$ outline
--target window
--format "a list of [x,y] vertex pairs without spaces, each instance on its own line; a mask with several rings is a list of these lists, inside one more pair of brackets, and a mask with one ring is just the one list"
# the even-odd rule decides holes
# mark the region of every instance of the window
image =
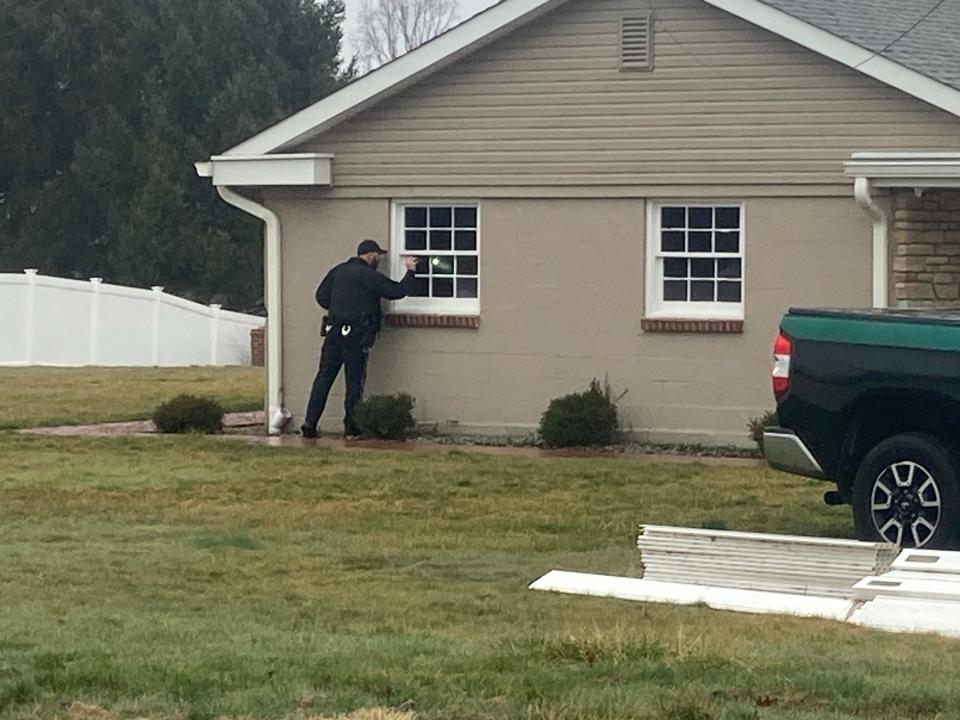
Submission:
[[743,208],[741,204],[697,204],[666,203],[651,205],[648,220],[647,253],[647,318],[743,319],[744,263]]
[[480,213],[478,204],[462,202],[446,203],[399,203],[395,205],[395,236],[391,246],[393,265],[398,274],[402,268],[402,255],[413,255],[419,258],[416,288],[413,295],[395,304],[398,310],[409,312],[466,314],[478,314],[480,307]]

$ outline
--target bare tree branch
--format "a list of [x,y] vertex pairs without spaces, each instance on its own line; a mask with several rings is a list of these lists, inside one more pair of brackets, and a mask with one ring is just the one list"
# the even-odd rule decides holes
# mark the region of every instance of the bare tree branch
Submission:
[[374,69],[418,47],[453,26],[459,17],[459,0],[362,0],[358,17],[358,27],[354,34],[354,44],[360,66],[367,71]]

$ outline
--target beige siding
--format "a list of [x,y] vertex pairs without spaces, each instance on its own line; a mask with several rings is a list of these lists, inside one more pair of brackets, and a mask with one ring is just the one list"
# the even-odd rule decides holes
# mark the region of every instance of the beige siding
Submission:
[[647,0],[571,0],[561,8],[305,144],[310,149],[334,153],[335,184],[343,193],[357,187],[479,187],[491,185],[539,188],[566,186],[623,186],[782,185],[809,194],[812,185],[843,184],[841,164],[853,151],[874,149],[960,149],[960,122],[957,118],[696,0],[650,0],[657,13],[654,72],[619,72],[618,20],[625,12],[650,10]]
[[[373,351],[368,390],[373,393],[407,391],[416,396],[418,418],[438,422],[445,431],[521,432],[534,427],[550,398],[585,386],[592,377],[608,374],[615,389],[630,389],[622,403],[624,425],[647,439],[743,443],[746,419],[772,406],[769,375],[772,338],[781,314],[790,304],[864,306],[870,301],[870,225],[852,199],[746,199],[746,329],[743,335],[721,336],[654,334],[640,331],[644,293],[644,201],[630,199],[528,200],[483,200],[482,327],[478,330],[387,329]],[[360,236],[388,237],[389,203],[384,200],[332,200],[273,191],[267,201],[280,214],[284,229],[284,382],[287,406],[300,421],[316,364],[321,312],[313,302],[313,291],[326,269],[346,257]],[[328,430],[340,427],[342,394],[332,398],[324,421]]]

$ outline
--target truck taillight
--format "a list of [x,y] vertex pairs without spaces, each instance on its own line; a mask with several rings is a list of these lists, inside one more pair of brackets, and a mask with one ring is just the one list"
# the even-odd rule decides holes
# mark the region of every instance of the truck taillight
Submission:
[[792,346],[790,340],[781,333],[777,338],[774,347],[774,363],[772,375],[773,389],[775,397],[778,402],[786,395],[790,387],[790,371]]

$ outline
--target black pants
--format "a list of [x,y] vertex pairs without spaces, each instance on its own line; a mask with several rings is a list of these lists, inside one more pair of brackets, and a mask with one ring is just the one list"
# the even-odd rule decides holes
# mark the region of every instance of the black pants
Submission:
[[323,344],[318,371],[313,384],[308,403],[304,425],[315,430],[324,411],[330,391],[342,366],[345,370],[346,388],[344,426],[345,434],[358,435],[358,429],[353,420],[353,409],[363,397],[369,351],[369,341],[356,326],[344,337],[341,327],[333,325]]

